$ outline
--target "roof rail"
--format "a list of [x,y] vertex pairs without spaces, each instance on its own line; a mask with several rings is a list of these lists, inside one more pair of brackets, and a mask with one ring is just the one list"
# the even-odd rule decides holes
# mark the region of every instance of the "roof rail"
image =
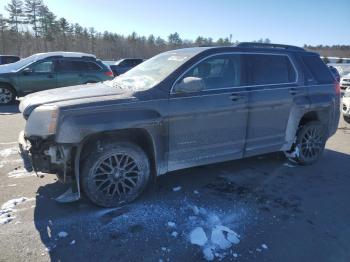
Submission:
[[246,42],[242,42],[235,45],[236,47],[247,48],[272,48],[289,50],[298,51],[305,51],[305,49],[300,47],[290,45],[278,44],[264,43]]

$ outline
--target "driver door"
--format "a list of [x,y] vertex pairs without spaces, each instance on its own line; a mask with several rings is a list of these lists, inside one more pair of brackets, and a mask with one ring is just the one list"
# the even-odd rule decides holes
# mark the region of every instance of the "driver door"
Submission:
[[181,91],[172,91],[170,95],[169,120],[169,143],[168,170],[170,171],[182,168],[224,161],[241,158],[243,154],[246,133],[248,112],[248,92],[244,92],[244,87],[240,87],[242,84],[241,56],[237,54],[223,54],[209,57],[191,68],[176,82],[173,88],[178,84],[186,83],[186,80],[193,78],[202,80],[201,85],[204,90],[196,90],[190,87],[188,91],[184,85]]
[[33,64],[23,70],[18,77],[18,81],[22,89],[25,94],[44,90],[48,89],[57,88],[57,79],[56,75],[53,71],[53,61],[40,61]]

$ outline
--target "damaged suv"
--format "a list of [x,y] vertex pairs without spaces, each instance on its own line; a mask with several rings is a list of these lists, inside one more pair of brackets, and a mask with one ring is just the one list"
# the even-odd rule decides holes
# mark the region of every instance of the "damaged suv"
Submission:
[[231,47],[203,47],[174,50],[157,55],[111,81],[83,86],[69,87],[41,92],[27,96],[19,105],[26,122],[25,130],[19,136],[21,154],[28,170],[57,174],[59,180],[71,185],[71,189],[57,199],[66,202],[79,199],[82,190],[94,204],[106,207],[117,206],[131,201],[139,196],[151,178],[174,170],[247,157],[277,151],[284,151],[290,159],[302,165],[311,164],[318,160],[324,150],[327,139],[336,132],[340,114],[340,88],[319,55],[294,46],[271,44],[242,43]]

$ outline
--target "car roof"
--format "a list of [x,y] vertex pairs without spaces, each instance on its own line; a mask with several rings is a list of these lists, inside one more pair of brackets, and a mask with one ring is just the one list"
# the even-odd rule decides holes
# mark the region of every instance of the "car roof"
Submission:
[[75,58],[84,57],[95,58],[96,60],[96,56],[95,56],[91,54],[78,52],[68,52],[56,51],[58,52],[55,52],[39,53],[33,55],[36,57],[36,60],[42,59],[55,56],[62,57],[77,57]]
[[316,53],[307,51],[300,47],[289,45],[278,44],[274,44],[256,43],[245,42],[243,43],[239,43],[235,45],[227,46],[212,46],[196,47],[186,48],[168,51],[168,52],[181,53],[185,53],[198,54],[204,52],[221,52],[219,51],[226,52],[249,52],[253,51],[264,52],[270,52],[268,53],[275,52],[301,52],[307,54],[312,54],[319,55]]
[[14,57],[19,58],[19,56],[13,55],[0,55],[0,57]]

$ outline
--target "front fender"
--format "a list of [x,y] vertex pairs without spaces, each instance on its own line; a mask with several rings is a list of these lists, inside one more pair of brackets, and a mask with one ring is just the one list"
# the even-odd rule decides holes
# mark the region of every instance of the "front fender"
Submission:
[[76,144],[81,142],[86,137],[90,135],[102,132],[133,128],[153,129],[162,125],[163,118],[158,112],[151,110],[135,110],[125,111],[122,110],[118,111],[100,111],[82,114],[67,114],[62,116],[59,121],[55,139],[57,143],[69,143]]

